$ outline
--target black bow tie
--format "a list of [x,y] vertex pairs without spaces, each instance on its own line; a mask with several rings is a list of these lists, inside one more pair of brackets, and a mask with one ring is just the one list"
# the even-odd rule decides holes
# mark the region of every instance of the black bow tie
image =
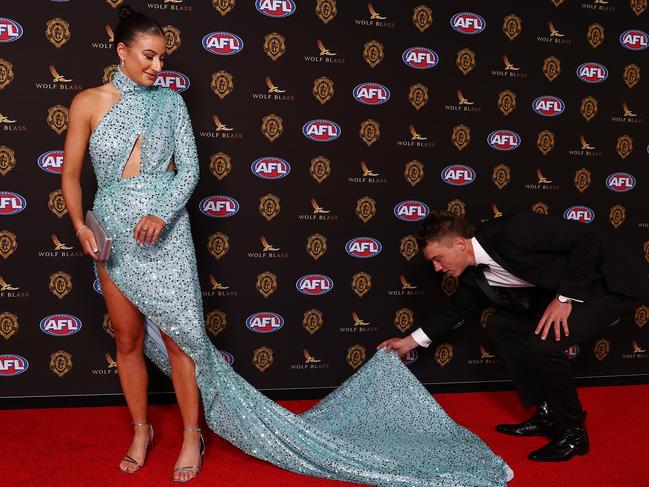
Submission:
[[474,267],[478,270],[482,270],[482,271],[486,270],[490,268],[489,265],[482,263],[480,264],[478,264]]

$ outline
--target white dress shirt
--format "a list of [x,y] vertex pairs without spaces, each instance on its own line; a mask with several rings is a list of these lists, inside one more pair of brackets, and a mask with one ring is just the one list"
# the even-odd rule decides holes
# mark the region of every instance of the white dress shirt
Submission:
[[[485,264],[490,267],[483,271],[489,285],[501,287],[535,287],[534,285],[507,271],[491,257],[488,254],[480,244],[474,236],[471,241],[476,262],[476,265]],[[418,345],[425,347],[430,346],[431,340],[421,328],[412,332],[411,336]]]

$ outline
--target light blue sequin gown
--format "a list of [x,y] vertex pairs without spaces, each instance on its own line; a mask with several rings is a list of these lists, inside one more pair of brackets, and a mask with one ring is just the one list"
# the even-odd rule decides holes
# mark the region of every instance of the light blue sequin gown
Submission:
[[[309,411],[300,415],[293,414],[267,398],[234,372],[211,343],[205,330],[201,296],[186,204],[198,180],[198,159],[190,121],[182,97],[167,88],[137,86],[118,69],[112,81],[123,97],[101,120],[90,137],[89,150],[98,182],[94,210],[114,240],[112,253],[105,266],[114,283],[147,319],[148,333],[145,342],[145,354],[168,375],[169,363],[162,344],[155,334],[158,328],[171,337],[193,359],[207,423],[212,430],[248,454],[301,474],[382,486],[505,486],[509,468],[478,437],[455,423],[395,355],[380,351],[338,389]],[[155,247],[140,247],[133,238],[133,228],[145,214],[155,214],[168,224]],[[122,170],[139,135],[141,134],[141,175],[121,180]],[[166,171],[172,156],[177,169],[176,174]]]

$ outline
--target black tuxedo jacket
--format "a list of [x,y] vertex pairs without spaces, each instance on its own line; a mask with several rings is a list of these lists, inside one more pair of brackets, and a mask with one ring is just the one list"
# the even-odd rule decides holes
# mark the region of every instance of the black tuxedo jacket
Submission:
[[[485,222],[477,228],[475,237],[487,253],[506,270],[539,288],[549,290],[587,303],[591,283],[602,278],[611,292],[631,297],[649,296],[649,269],[640,251],[635,253],[619,239],[604,238],[601,231],[593,225],[530,212],[505,216]],[[461,320],[466,313],[474,308],[484,295],[471,276],[471,270],[467,270],[460,277],[458,289],[421,328],[432,339],[448,331]]]

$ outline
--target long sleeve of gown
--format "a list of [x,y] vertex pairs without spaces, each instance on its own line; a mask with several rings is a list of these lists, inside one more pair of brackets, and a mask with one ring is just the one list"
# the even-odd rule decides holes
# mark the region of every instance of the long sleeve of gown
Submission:
[[199,175],[199,163],[195,140],[188,112],[184,101],[180,95],[174,94],[172,104],[172,109],[177,114],[174,118],[176,122],[173,130],[174,144],[174,161],[177,172],[167,190],[158,197],[152,207],[150,213],[161,218],[168,225],[179,211],[184,208],[192,193],[198,181]]

